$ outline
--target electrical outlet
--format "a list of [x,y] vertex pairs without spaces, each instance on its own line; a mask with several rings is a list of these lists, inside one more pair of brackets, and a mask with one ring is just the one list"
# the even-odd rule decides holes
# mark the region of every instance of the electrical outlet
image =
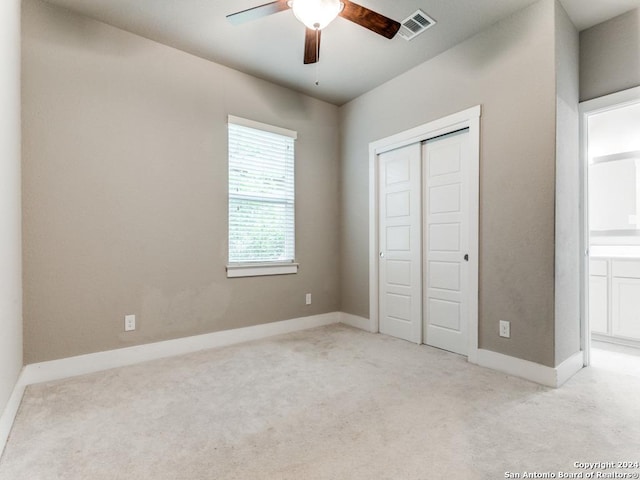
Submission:
[[499,323],[499,334],[501,337],[510,338],[510,322],[501,320]]
[[134,331],[136,328],[136,320],[135,315],[131,314],[125,316],[124,325],[125,332],[130,331]]
[[311,293],[307,293],[305,297],[306,306],[307,305],[311,305],[312,301],[312,298]]

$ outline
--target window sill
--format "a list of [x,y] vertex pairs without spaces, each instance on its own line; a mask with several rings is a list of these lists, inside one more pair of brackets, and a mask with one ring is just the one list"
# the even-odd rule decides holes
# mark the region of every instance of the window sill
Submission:
[[227,278],[278,275],[296,274],[298,270],[299,264],[287,262],[288,263],[250,264],[237,264],[227,265],[226,269],[227,273]]

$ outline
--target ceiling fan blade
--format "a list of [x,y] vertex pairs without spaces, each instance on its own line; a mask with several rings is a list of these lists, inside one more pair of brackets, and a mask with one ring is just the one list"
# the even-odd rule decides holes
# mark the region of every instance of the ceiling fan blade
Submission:
[[286,10],[290,8],[286,0],[279,0],[231,14],[226,17],[232,24],[237,25]]
[[315,63],[319,61],[319,51],[321,34],[321,30],[314,30],[307,28],[305,34],[304,62],[304,64],[311,64]]
[[347,0],[343,0],[344,7],[342,11],[339,15],[344,18],[385,37],[389,39],[393,38],[400,28],[401,24],[398,22],[362,6]]

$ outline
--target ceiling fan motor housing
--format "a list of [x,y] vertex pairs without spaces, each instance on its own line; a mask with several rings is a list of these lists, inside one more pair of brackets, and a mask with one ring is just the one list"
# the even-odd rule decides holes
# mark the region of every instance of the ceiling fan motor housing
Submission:
[[344,3],[339,0],[289,0],[288,4],[291,8],[296,18],[308,28],[315,30],[320,30],[324,28],[337,17],[344,7]]

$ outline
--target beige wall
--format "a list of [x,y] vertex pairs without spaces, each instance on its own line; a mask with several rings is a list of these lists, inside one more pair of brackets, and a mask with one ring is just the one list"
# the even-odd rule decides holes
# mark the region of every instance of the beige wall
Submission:
[[[556,141],[555,8],[553,0],[541,1],[342,107],[342,253],[341,272],[343,292],[342,310],[357,315],[368,316],[368,203],[368,143],[478,104],[482,104],[480,179],[480,266],[479,347],[551,366],[554,365],[554,206]],[[498,337],[498,320],[511,320],[511,340]]]
[[555,366],[580,350],[580,224],[579,119],[578,113],[579,93],[579,34],[560,3],[556,1],[556,86],[557,90],[556,173],[556,207],[555,214],[556,236],[555,285]]
[[580,32],[580,100],[585,101],[640,85],[640,9],[636,9],[588,29]]
[[21,266],[21,205],[20,182],[20,0],[5,0],[0,3],[0,195],[0,417],[12,392],[22,366],[22,289]]
[[[30,363],[173,338],[334,311],[339,308],[338,269],[338,111],[336,107],[35,0],[25,0],[23,8],[24,236],[25,362]],[[226,116],[230,114],[297,130],[297,257],[301,265],[298,275],[253,278],[227,279],[225,273],[227,250],[227,176]],[[138,331],[124,334],[122,317],[129,313],[137,314]],[[305,306],[304,293],[313,293],[313,305]]]
[[[575,230],[559,225],[560,217],[572,221],[575,204],[559,195],[571,180],[575,102],[577,35],[555,0],[543,0],[346,105],[336,107],[35,0],[23,2],[23,148],[25,359],[28,363],[337,310],[368,317],[368,143],[481,103],[480,347],[554,367],[574,351],[577,345],[573,283],[575,258],[556,251],[555,243],[574,239]],[[297,248],[301,271],[295,276],[227,279],[224,270],[226,259],[226,114],[232,114],[297,130]],[[124,334],[123,315],[135,312],[139,330]],[[512,321],[512,339],[498,337],[498,320]],[[313,292],[314,305],[304,307],[304,293]]]

